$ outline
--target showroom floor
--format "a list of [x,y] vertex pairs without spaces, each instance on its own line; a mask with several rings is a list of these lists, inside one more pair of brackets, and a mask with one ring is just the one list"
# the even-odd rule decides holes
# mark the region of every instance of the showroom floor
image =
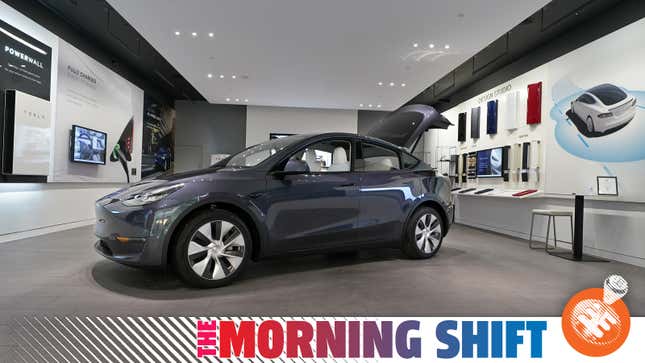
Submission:
[[630,282],[630,292],[625,299],[633,315],[645,315],[645,269],[619,263],[576,263],[549,256],[542,251],[529,250],[525,241],[506,237],[456,224],[451,231],[438,255],[429,260],[406,260],[397,250],[377,250],[362,252],[359,257],[343,256],[318,256],[278,259],[251,264],[241,280],[228,287],[208,290],[196,290],[185,287],[170,274],[147,272],[125,267],[103,259],[92,250],[93,228],[86,227],[8,243],[0,244],[0,342],[7,342],[8,325],[14,318],[26,315],[186,315],[219,316],[380,315],[456,316],[463,315],[521,315],[550,316],[559,315],[567,299],[576,292],[586,287],[600,287],[604,278],[610,273],[620,273]]

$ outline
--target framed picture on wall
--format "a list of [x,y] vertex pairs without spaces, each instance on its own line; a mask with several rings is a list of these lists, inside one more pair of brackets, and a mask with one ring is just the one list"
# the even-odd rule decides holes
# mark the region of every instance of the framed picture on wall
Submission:
[[597,189],[598,195],[603,195],[618,196],[618,192],[617,177],[613,176],[597,176]]

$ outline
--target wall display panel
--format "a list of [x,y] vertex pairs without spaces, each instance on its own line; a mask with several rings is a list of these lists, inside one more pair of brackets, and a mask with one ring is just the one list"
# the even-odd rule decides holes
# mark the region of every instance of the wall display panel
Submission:
[[529,182],[529,170],[531,159],[531,142],[523,142],[522,144],[522,148],[521,171],[521,182]]
[[465,142],[466,140],[466,129],[467,117],[467,113],[463,112],[458,114],[458,142]]
[[498,125],[498,100],[492,100],[487,102],[487,134],[496,134]]
[[[60,40],[59,47],[56,124],[54,138],[54,165],[53,180],[64,182],[129,182],[139,180],[140,175],[142,140],[143,91],[71,45]],[[108,159],[105,165],[72,163],[69,156],[70,131],[74,125],[89,129],[98,130],[106,133]]]
[[467,153],[466,165],[467,173],[467,179],[476,179],[477,177],[477,152]]
[[3,155],[2,170],[3,174],[22,175],[30,175],[47,176],[49,172],[51,123],[51,106],[49,101],[15,90],[6,90],[5,95],[5,104],[3,138]]
[[141,174],[142,178],[150,177],[168,172],[172,172],[174,159],[175,131],[175,124],[176,112],[174,108],[161,102],[145,94],[144,99],[143,130],[142,133]]
[[514,91],[507,93],[501,103],[501,107],[502,109],[500,113],[501,118],[501,122],[503,126],[506,130],[516,130],[519,126],[519,117],[518,113],[519,101],[519,93]]
[[504,146],[502,149],[502,173],[503,181],[507,182],[510,181],[510,166],[511,162],[509,158],[510,156],[509,154],[511,149],[510,146]]
[[461,182],[463,183],[467,183],[467,175],[468,155],[466,154],[462,154],[462,158],[461,167],[462,165],[461,174]]
[[480,138],[480,107],[475,107],[471,109],[471,138],[476,139]]
[[541,123],[542,111],[542,82],[536,82],[538,83],[529,84],[527,87],[528,91],[527,104],[527,115],[526,119],[528,124],[537,124]]
[[642,182],[645,178],[645,148],[642,143],[645,136],[645,73],[642,68],[645,57],[645,45],[642,41],[642,36],[645,32],[645,18],[625,27],[552,61],[549,65],[549,84],[546,88],[545,98],[548,102],[547,113],[553,127],[545,141],[544,149],[546,149],[545,177],[548,191],[562,193],[596,194],[597,175],[617,176],[621,194],[616,199],[630,201],[645,202]]
[[500,148],[481,150],[477,152],[477,177],[502,177],[502,161],[503,155],[502,150],[504,149]]

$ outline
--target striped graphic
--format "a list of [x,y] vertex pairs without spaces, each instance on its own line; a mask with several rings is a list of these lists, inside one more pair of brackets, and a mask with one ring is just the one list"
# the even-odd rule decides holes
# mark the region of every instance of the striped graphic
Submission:
[[[24,317],[13,321],[11,334],[13,346],[8,362],[44,362],[67,363],[102,362],[136,363],[177,362],[210,362],[214,363],[231,362],[259,362],[264,363],[271,360],[259,358],[233,358],[227,359],[211,356],[197,357],[197,321],[221,320],[232,321],[237,327],[241,321],[253,320],[259,323],[265,320],[275,320],[285,323],[290,318],[208,317],[44,317]],[[326,358],[314,360],[326,362],[365,362],[365,359],[342,359]],[[321,320],[336,321],[344,318],[327,318],[303,317],[297,320],[314,323]],[[285,363],[290,362],[304,362],[301,358],[294,359],[281,357],[273,361]]]

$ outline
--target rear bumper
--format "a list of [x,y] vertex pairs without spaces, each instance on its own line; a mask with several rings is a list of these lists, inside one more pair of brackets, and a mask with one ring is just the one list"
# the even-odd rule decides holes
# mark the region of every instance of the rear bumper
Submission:
[[632,121],[635,116],[637,108],[633,107],[619,115],[611,117],[606,120],[596,120],[594,125],[597,132],[606,132],[622,126]]

